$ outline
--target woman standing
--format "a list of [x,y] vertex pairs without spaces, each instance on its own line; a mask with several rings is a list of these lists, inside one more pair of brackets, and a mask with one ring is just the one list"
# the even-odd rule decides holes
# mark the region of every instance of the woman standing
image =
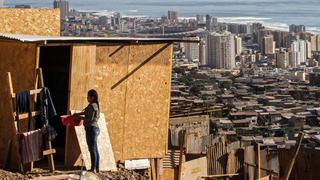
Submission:
[[88,91],[87,98],[89,104],[88,105],[84,110],[84,111],[80,113],[76,113],[75,115],[84,115],[84,123],[86,134],[86,139],[90,153],[91,161],[91,167],[90,171],[92,171],[95,173],[99,172],[99,162],[100,158],[98,150],[97,142],[99,134],[100,134],[100,130],[97,122],[100,117],[100,111],[99,106],[98,95],[97,91],[93,90]]

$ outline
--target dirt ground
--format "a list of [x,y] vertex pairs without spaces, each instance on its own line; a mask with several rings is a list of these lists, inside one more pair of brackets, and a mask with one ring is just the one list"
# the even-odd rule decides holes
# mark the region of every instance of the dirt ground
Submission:
[[[17,180],[36,179],[40,180],[55,179],[67,179],[66,177],[70,174],[80,174],[80,170],[62,171],[55,171],[54,173],[50,173],[49,171],[41,169],[36,169],[32,172],[25,174],[17,173],[4,170],[0,170],[0,180]],[[146,180],[150,179],[147,174],[147,171],[135,171],[127,170],[119,166],[118,171],[114,172],[101,172],[97,174],[98,177],[103,180]]]

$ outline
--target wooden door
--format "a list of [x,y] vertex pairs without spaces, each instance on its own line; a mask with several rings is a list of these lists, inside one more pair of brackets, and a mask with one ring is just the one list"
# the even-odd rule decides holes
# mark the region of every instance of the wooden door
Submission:
[[[96,60],[96,45],[72,45],[71,57],[69,87],[69,101],[68,103],[69,111],[75,110],[80,111],[84,109],[87,105],[87,94],[88,90],[93,89],[94,82],[94,78],[93,74]],[[80,149],[75,132],[74,127],[67,127],[65,151],[65,165],[70,166],[81,165],[80,158]]]

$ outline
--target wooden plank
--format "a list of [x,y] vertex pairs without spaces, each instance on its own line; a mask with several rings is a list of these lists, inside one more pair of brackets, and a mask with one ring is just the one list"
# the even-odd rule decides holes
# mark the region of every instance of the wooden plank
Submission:
[[[100,167],[99,167],[101,171],[115,171],[117,170],[116,163],[115,161],[111,143],[110,144],[110,139],[107,126],[105,119],[105,117],[103,113],[100,114],[100,118],[98,121],[98,125],[100,129],[100,134],[98,137],[98,149],[100,157]],[[77,138],[77,140],[80,146],[82,156],[84,160],[85,166],[87,170],[91,168],[91,162],[89,150],[87,145],[85,131],[84,126],[78,126],[76,127],[75,127]]]
[[43,151],[43,156],[46,156],[51,154],[55,154],[56,152],[56,150],[54,149],[51,149]]
[[[28,113],[21,113],[23,114],[19,114],[19,118],[20,120],[28,118]],[[40,115],[40,111],[35,111],[31,112],[31,115],[32,117]],[[14,112],[13,115],[16,116],[16,112]]]
[[[50,154],[48,156],[48,161],[50,172],[54,172],[55,170],[55,166],[53,156],[54,155]],[[52,145],[51,141],[48,141],[47,144],[47,148],[50,150],[52,150]]]
[[[36,89],[34,90],[29,90],[30,95],[33,95],[38,94],[43,90],[41,89]],[[16,95],[14,92],[12,95],[12,98],[15,98],[16,96]]]
[[[93,74],[95,65],[96,57],[96,45],[73,45],[72,48],[72,56],[70,68],[69,93],[68,106],[69,111],[72,110],[76,110],[80,111],[84,109],[87,105],[87,94],[88,90],[93,89],[94,80],[94,76]],[[67,131],[65,150],[65,165],[70,166],[81,165],[80,160],[80,147],[73,142],[77,142],[75,131],[73,127],[69,127],[65,130]]]
[[177,174],[178,170],[175,168],[164,168],[163,177],[164,180],[178,180]]
[[257,179],[259,180],[269,180],[270,178],[270,176],[266,176],[264,177]]
[[288,180],[290,176],[291,172],[296,160],[297,156],[298,156],[301,144],[304,137],[304,133],[302,132],[300,132],[298,138],[297,137],[298,142],[297,140],[297,145],[295,147],[294,155],[291,160],[289,164],[288,168],[284,177],[285,180]]
[[151,180],[157,180],[156,172],[156,168],[155,159],[151,159],[150,161],[151,167]]
[[157,158],[157,180],[162,180],[163,174],[163,159],[159,158],[158,160]]
[[237,173],[235,174],[222,174],[212,175],[206,176],[202,176],[202,178],[211,178],[226,177],[230,177],[237,176],[241,175]]
[[185,162],[182,165],[182,170],[181,179],[184,180],[193,180],[198,179],[198,178],[203,176],[207,176],[207,157],[203,157],[201,158],[200,158]]
[[[246,148],[245,146],[244,156],[244,160],[245,164],[255,164],[256,162],[256,158],[254,148],[254,146],[247,146]],[[247,166],[247,170],[246,174],[247,174],[249,179],[254,179],[255,173],[255,167],[249,166]]]
[[259,143],[257,145],[257,149],[258,163],[258,170],[257,168],[258,172],[258,179],[260,179],[261,175],[261,147]]
[[[267,172],[275,175],[279,175],[279,172],[276,172],[271,169],[269,169],[261,167],[260,169]],[[246,163],[245,161],[245,165],[248,166],[256,168],[258,166],[256,164]]]
[[179,169],[178,178],[180,180],[182,180],[182,167],[183,169],[182,165],[185,159],[184,160],[185,152],[185,144],[187,143],[185,143],[187,135],[187,134],[186,130],[183,130],[182,132],[182,136],[180,144],[180,148],[179,163],[179,167],[178,165]]

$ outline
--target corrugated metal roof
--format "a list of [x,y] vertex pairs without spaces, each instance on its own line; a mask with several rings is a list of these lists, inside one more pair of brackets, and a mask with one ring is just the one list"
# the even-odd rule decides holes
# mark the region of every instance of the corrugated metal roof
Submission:
[[145,42],[163,42],[167,41],[176,42],[192,42],[196,43],[200,41],[190,38],[191,39],[182,38],[184,39],[176,38],[142,38],[122,37],[81,37],[51,36],[38,36],[32,35],[12,34],[8,34],[0,33],[0,39],[10,40],[14,40],[24,42],[44,42],[48,43],[53,42],[66,42],[79,41],[88,42],[86,41],[95,42],[133,42],[135,41],[140,42],[138,41]]

